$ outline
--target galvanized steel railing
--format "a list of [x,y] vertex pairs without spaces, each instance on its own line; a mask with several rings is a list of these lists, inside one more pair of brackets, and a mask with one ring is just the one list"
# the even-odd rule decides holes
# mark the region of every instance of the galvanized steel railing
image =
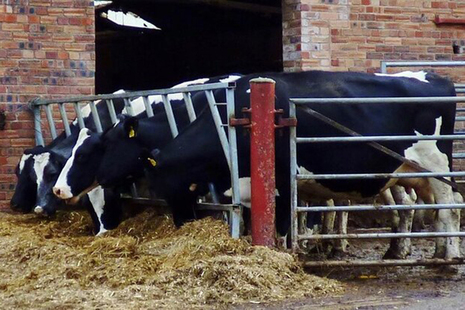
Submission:
[[[438,135],[422,136],[361,136],[339,137],[297,137],[297,127],[290,127],[291,183],[291,237],[293,250],[298,248],[298,242],[302,240],[345,239],[402,238],[445,237],[465,237],[465,232],[447,232],[393,233],[310,235],[299,235],[298,218],[298,213],[305,212],[361,211],[376,210],[403,210],[438,209],[465,209],[465,204],[437,204],[411,205],[388,205],[374,206],[360,205],[329,207],[325,206],[306,207],[298,205],[297,194],[297,180],[338,179],[368,179],[391,178],[434,177],[465,177],[465,172],[446,172],[442,173],[434,172],[404,173],[344,174],[308,174],[302,175],[297,173],[297,143],[327,143],[342,142],[347,143],[356,142],[426,140],[465,140],[465,135],[450,135],[442,136]],[[321,104],[347,104],[392,103],[412,104],[417,103],[436,103],[434,104],[465,102],[465,97],[416,97],[402,98],[395,97],[391,98],[290,98],[290,108],[289,117],[296,118],[296,105]],[[394,265],[389,261],[380,260],[375,262],[353,261],[338,262],[334,261],[314,262],[307,262],[306,267],[327,266],[369,266]],[[463,260],[454,260],[452,264],[450,260],[426,259],[422,260],[409,260],[407,264],[400,263],[396,265],[462,264]]]
[[[84,118],[81,111],[82,103],[89,104],[93,122],[98,133],[103,131],[100,118],[97,112],[96,101],[106,101],[112,124],[117,123],[117,118],[113,99],[123,99],[127,114],[134,116],[134,112],[131,103],[131,98],[142,97],[146,113],[148,117],[154,116],[148,96],[160,96],[166,113],[173,138],[177,136],[179,132],[168,95],[173,94],[182,94],[186,106],[189,119],[192,123],[196,118],[196,114],[191,97],[191,93],[204,91],[213,117],[223,150],[231,172],[232,196],[232,204],[222,206],[215,203],[204,203],[199,209],[211,209],[223,211],[229,211],[232,237],[238,238],[241,213],[237,150],[236,131],[235,127],[228,124],[223,124],[217,107],[223,104],[227,106],[228,121],[235,114],[234,95],[235,83],[211,83],[213,84],[196,85],[180,88],[174,88],[100,95],[71,97],[63,99],[35,99],[28,103],[34,114],[35,137],[37,145],[44,145],[43,129],[41,119],[41,108],[44,109],[53,140],[58,136],[51,107],[52,103],[58,105],[66,136],[71,135],[71,128],[67,116],[65,105],[71,104],[74,108],[77,123],[80,129],[85,127]],[[226,97],[226,103],[217,103],[212,91],[225,89]],[[133,195],[137,196],[137,192],[133,190]],[[225,127],[227,127],[228,133],[226,136]]]

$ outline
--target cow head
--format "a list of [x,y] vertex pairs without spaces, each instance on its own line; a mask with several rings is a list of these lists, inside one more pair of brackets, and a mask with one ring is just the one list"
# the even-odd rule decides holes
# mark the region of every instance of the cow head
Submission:
[[139,122],[137,118],[124,116],[121,120],[115,127],[105,133],[102,137],[104,149],[103,157],[100,165],[97,171],[96,179],[99,184],[105,187],[117,185],[122,183],[130,176],[136,177],[142,175],[143,171],[143,167],[138,159],[142,148],[142,145],[138,139],[139,133]]
[[33,167],[34,163],[33,157],[35,153],[40,152],[44,149],[41,145],[32,149],[27,149],[22,156],[15,170],[15,173],[18,179],[15,190],[14,194],[10,202],[10,206],[12,210],[24,212],[26,213],[32,211],[36,203],[37,189]]
[[53,187],[53,192],[59,199],[70,199],[93,188],[95,183],[96,171],[101,162],[103,151],[102,143],[100,138],[100,134],[95,133],[86,128],[82,128],[79,134],[78,139],[71,152],[71,156],[66,162]]
[[25,212],[29,212],[34,209],[37,213],[43,213],[47,215],[53,214],[56,209],[56,200],[51,193],[51,185],[53,185],[64,163],[64,158],[52,152],[46,148],[39,146],[25,151],[16,169],[18,180],[14,195],[10,203],[11,209]]
[[53,195],[52,188],[56,181],[67,159],[61,155],[57,154],[52,151],[48,151],[40,154],[34,155],[34,172],[36,177],[37,191],[37,199],[34,211],[38,214],[52,215],[54,214],[59,203],[59,200]]

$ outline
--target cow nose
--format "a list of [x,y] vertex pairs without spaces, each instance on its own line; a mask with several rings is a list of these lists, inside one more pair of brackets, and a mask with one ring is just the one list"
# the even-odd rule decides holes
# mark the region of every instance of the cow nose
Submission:
[[58,188],[57,187],[53,187],[53,192],[55,196],[59,197],[61,193],[61,190]]

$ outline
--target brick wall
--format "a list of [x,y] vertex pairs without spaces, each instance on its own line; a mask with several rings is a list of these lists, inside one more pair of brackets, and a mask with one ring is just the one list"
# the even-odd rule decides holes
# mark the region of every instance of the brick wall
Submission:
[[[443,17],[465,18],[465,1],[397,0],[284,0],[283,9],[284,66],[287,71],[318,69],[336,71],[360,71],[375,72],[379,70],[381,60],[465,60],[465,54],[453,54],[453,44],[465,46],[465,25],[437,25],[433,22],[436,15]],[[464,70],[448,70],[457,82],[465,82]]]
[[4,111],[6,116],[6,125],[4,130],[0,130],[0,210],[8,207],[16,181],[13,171],[24,149],[34,145],[34,137],[32,116],[27,106],[29,100],[38,96],[51,98],[82,94],[87,95],[94,93],[95,58],[94,2],[86,0],[1,0],[0,5],[0,111]]

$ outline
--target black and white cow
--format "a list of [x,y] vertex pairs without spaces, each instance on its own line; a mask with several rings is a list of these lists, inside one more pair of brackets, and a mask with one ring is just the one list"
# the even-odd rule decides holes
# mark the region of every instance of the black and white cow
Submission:
[[[220,191],[230,187],[229,170],[209,111],[204,111],[193,123],[174,140],[161,150],[154,150],[151,158],[147,158],[152,189],[171,206],[177,226],[193,218],[193,206],[196,202],[196,196],[201,195],[207,181],[216,184]],[[455,91],[452,82],[432,74],[423,73],[423,79],[399,77],[379,76],[360,73],[336,73],[317,71],[295,73],[277,73],[248,75],[236,81],[237,87],[235,92],[236,112],[249,105],[249,80],[256,77],[267,77],[276,80],[276,108],[284,110],[287,116],[289,109],[288,99],[292,97],[316,98],[333,97],[416,97],[455,96]],[[363,135],[412,135],[453,134],[456,104],[390,104],[378,103],[362,105],[310,105],[317,111]],[[370,173],[412,171],[410,167],[364,143],[327,143],[323,144],[298,144],[298,164],[302,169],[314,173]],[[408,188],[414,188],[419,196],[427,203],[455,203],[451,187],[435,179],[403,179],[393,180],[377,179],[373,180],[326,180],[299,183],[299,190],[304,192],[311,191],[312,195],[318,195],[317,189],[334,197],[362,199],[373,196],[396,183]],[[450,171],[452,160],[452,143],[448,141],[398,141],[382,143],[392,150],[418,163],[425,168],[434,171]],[[276,182],[278,191],[276,215],[278,233],[286,235],[290,222],[289,131],[284,128],[284,134],[276,136]],[[345,136],[341,132],[329,125],[313,118],[303,106],[297,109],[298,129],[298,136],[308,137],[329,136]],[[436,231],[459,231],[459,210],[439,210],[437,216]],[[248,136],[238,132],[238,142],[240,177],[250,176],[249,159],[250,153]],[[438,238],[435,256],[449,258],[460,257],[458,238]],[[105,179],[108,185],[112,183],[106,176],[113,168],[101,165],[97,174],[97,181]],[[218,101],[224,100],[224,95],[220,92],[215,94]],[[225,111],[221,111],[223,122],[226,115]],[[191,184],[197,184],[193,193]]]

